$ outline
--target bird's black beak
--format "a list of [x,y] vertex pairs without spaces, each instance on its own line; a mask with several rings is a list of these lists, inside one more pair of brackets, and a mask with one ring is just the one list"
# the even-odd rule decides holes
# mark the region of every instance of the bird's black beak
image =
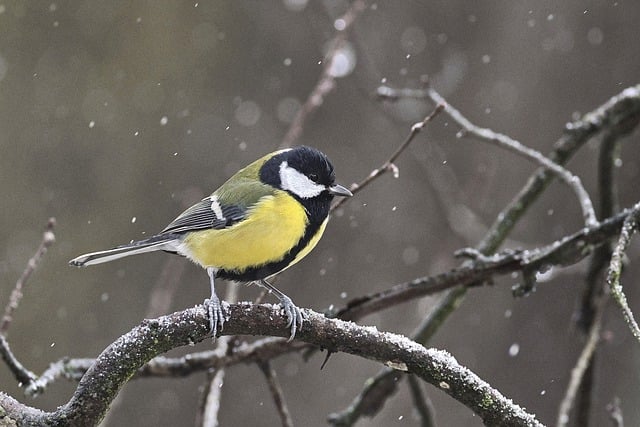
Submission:
[[347,188],[343,186],[338,184],[334,184],[328,188],[329,193],[339,196],[350,197],[354,195]]

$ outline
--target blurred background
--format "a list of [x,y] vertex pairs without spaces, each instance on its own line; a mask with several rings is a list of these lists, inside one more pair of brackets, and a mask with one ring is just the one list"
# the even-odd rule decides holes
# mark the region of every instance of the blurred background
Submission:
[[[111,247],[158,232],[188,205],[209,194],[238,168],[279,147],[296,112],[314,87],[323,68],[322,60],[350,2],[337,0],[199,1],[0,1],[0,274],[0,307],[4,307],[15,282],[38,245],[48,217],[57,218],[57,241],[31,279],[8,336],[16,356],[37,374],[61,357],[92,357],[147,316],[167,313],[201,303],[209,291],[206,274],[196,266],[167,254],[144,255],[80,270],[69,267],[66,261],[82,253]],[[382,102],[372,95],[380,84],[415,89],[423,76],[471,121],[509,135],[547,154],[567,123],[639,81],[640,3],[629,1],[510,1],[480,2],[442,1],[371,2],[357,19],[341,52],[335,89],[309,119],[299,142],[318,147],[332,158],[339,182],[349,186],[380,165],[432,107],[421,100]],[[320,310],[416,277],[443,272],[457,265],[453,250],[476,244],[495,217],[523,185],[536,166],[512,154],[456,135],[458,128],[442,113],[398,160],[399,178],[387,174],[338,210],[315,252],[280,278],[277,285],[300,306]],[[547,423],[553,423],[572,368],[584,342],[571,320],[580,297],[587,262],[559,272],[526,299],[514,300],[509,289],[520,277],[503,277],[492,287],[475,288],[429,344],[449,351],[463,364]],[[329,413],[344,409],[381,365],[336,353],[321,372],[321,353],[305,363],[296,353],[274,361],[296,426],[323,426]],[[192,424],[205,374],[185,378],[135,380],[126,385],[103,425],[167,426]],[[607,424],[606,404],[619,395],[627,425],[640,424],[639,346],[612,305],[605,314],[605,340],[599,353],[593,412],[594,426]],[[506,247],[536,248],[582,227],[580,209],[571,190],[555,182],[515,229]],[[279,425],[278,415],[258,367],[240,365],[226,372],[220,425]],[[436,300],[428,297],[366,318],[361,323],[409,335]],[[622,208],[638,202],[639,156],[636,133],[622,142],[617,173]],[[35,401],[24,397],[4,364],[0,369],[0,389],[31,405],[50,410],[67,401],[76,384],[60,382]],[[406,383],[379,415],[362,426],[418,425]],[[440,426],[482,425],[470,410],[428,385]],[[595,201],[598,142],[591,142],[571,162],[568,167],[580,176]],[[638,240],[632,243],[624,284],[633,310],[640,314],[640,294],[633,279],[640,273]],[[165,305],[152,303],[153,288],[176,286]],[[240,287],[240,299],[252,300],[260,293],[256,287]],[[211,349],[210,341],[188,351]]]

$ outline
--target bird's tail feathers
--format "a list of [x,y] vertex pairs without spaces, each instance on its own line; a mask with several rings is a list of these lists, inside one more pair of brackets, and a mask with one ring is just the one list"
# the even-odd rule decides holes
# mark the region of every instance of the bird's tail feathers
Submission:
[[145,240],[133,242],[128,244],[119,246],[112,249],[88,253],[75,258],[69,261],[70,265],[79,267],[93,265],[112,261],[120,258],[143,253],[157,251],[161,251],[176,252],[180,241],[178,236],[169,234],[167,235],[157,235]]

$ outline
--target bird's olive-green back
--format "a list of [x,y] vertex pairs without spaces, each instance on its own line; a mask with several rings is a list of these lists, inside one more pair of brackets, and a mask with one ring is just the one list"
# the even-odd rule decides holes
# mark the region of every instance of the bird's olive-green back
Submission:
[[235,174],[213,193],[217,196],[220,203],[224,205],[236,205],[247,208],[253,205],[262,197],[275,194],[276,189],[260,181],[260,170],[266,161],[283,150],[268,154],[257,160],[240,170]]

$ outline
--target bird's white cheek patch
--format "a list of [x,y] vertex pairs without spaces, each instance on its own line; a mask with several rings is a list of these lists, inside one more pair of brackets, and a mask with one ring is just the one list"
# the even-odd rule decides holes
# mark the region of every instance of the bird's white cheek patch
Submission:
[[325,187],[312,181],[305,175],[293,168],[288,166],[288,163],[285,161],[280,164],[279,174],[282,188],[291,192],[304,199],[311,198],[318,196],[321,192],[325,190]]

